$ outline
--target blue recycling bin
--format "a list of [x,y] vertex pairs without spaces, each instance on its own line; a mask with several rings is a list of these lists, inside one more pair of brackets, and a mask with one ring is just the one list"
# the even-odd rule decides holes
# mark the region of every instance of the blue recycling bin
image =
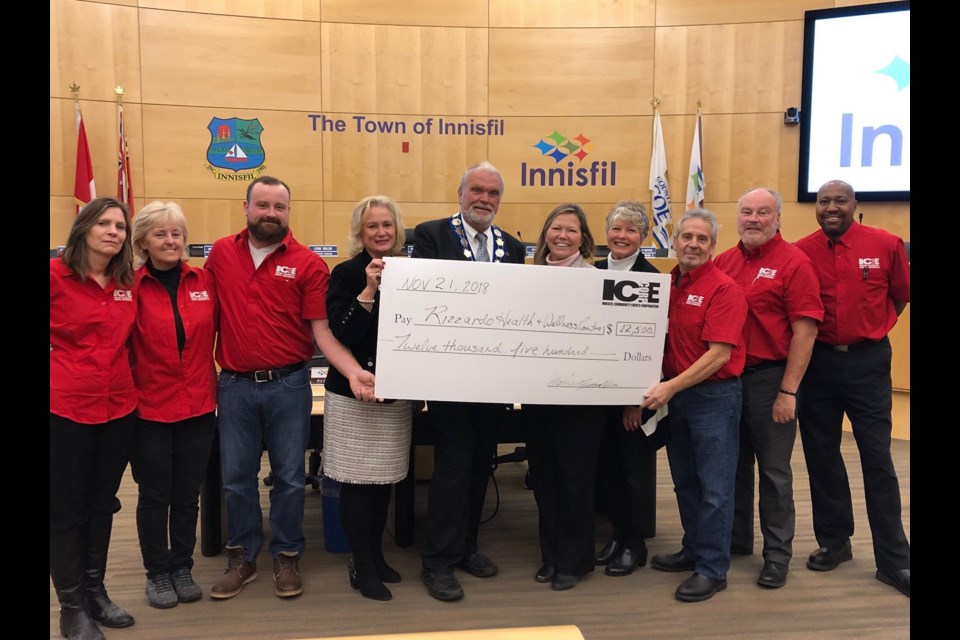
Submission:
[[323,528],[325,549],[329,552],[336,553],[348,552],[351,550],[345,534],[340,523],[339,513],[341,482],[323,475],[321,482]]

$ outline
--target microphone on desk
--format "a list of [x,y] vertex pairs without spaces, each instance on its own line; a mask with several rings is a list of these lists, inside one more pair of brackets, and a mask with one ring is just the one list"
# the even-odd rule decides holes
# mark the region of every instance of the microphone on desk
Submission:
[[520,230],[517,231],[517,236],[520,241],[525,244],[522,237]]

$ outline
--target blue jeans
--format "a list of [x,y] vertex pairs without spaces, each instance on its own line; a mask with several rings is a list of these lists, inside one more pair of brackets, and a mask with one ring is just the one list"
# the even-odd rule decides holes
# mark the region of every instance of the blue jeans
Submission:
[[259,382],[239,377],[232,373],[220,372],[218,384],[218,424],[220,436],[220,454],[227,515],[228,547],[243,547],[247,561],[254,562],[264,542],[258,478],[263,447],[266,446],[273,479],[270,494],[270,523],[272,535],[269,547],[271,555],[275,558],[281,551],[302,554],[305,546],[302,525],[305,494],[304,485],[304,454],[309,441],[312,393],[309,381],[309,368],[304,368],[278,380]]
[[684,533],[682,543],[684,556],[695,560],[695,572],[712,579],[725,579],[730,563],[730,542],[734,511],[734,491],[739,445],[739,425],[741,414],[741,381],[737,378],[700,384],[680,392],[669,401],[671,432],[667,452]]

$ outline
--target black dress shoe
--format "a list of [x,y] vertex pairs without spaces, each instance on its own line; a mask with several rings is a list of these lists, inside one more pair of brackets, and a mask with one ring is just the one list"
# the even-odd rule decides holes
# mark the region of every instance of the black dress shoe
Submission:
[[579,576],[568,574],[558,574],[553,577],[551,584],[551,589],[555,591],[562,591],[571,589],[576,585],[579,580]]
[[611,538],[601,550],[600,552],[595,555],[595,565],[607,565],[619,554],[623,547],[621,542],[615,539]]
[[556,574],[556,570],[555,566],[545,564],[538,570],[535,576],[536,583],[545,583],[552,582]]
[[892,586],[909,598],[910,596],[910,569],[906,569],[886,571],[878,569],[876,573],[876,578],[885,584]]
[[685,556],[682,550],[674,554],[654,555],[652,559],[651,566],[658,570],[670,572],[675,572],[692,571],[695,567],[695,561]]
[[759,585],[770,588],[779,588],[785,586],[787,579],[788,567],[786,564],[769,561],[765,561],[757,581]]
[[476,577],[483,578],[495,576],[498,572],[498,568],[496,564],[485,555],[475,552],[462,561],[459,566],[464,570]]
[[829,571],[834,569],[841,563],[852,559],[852,548],[848,540],[840,549],[830,549],[826,547],[821,547],[810,555],[807,562],[807,568],[812,570],[823,571]]
[[628,548],[624,547],[620,555],[613,560],[605,569],[605,574],[609,576],[618,577],[630,575],[639,566],[646,566],[648,552],[645,546],[635,551]]
[[697,602],[706,600],[712,597],[718,592],[726,589],[727,583],[726,579],[720,580],[712,579],[697,573],[695,573],[677,588],[675,595],[678,600],[686,602]]
[[426,586],[430,595],[434,598],[443,601],[455,601],[463,598],[463,591],[459,583],[452,573],[442,572],[436,572],[425,569],[421,571],[421,580]]

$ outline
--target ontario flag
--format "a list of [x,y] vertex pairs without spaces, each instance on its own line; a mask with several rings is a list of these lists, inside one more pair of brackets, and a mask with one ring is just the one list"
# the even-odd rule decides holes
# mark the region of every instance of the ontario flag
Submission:
[[96,196],[92,163],[86,133],[78,100],[75,104],[77,128],[77,147],[74,195],[76,207],[76,213]]
[[702,140],[701,117],[700,111],[698,110],[693,140],[688,173],[688,179],[686,193],[686,208],[689,209],[702,206],[704,199],[705,180],[702,165]]
[[124,124],[122,104],[118,104],[118,176],[117,199],[122,202],[125,202],[131,215],[135,212],[130,173],[130,163],[128,150],[126,142]]

